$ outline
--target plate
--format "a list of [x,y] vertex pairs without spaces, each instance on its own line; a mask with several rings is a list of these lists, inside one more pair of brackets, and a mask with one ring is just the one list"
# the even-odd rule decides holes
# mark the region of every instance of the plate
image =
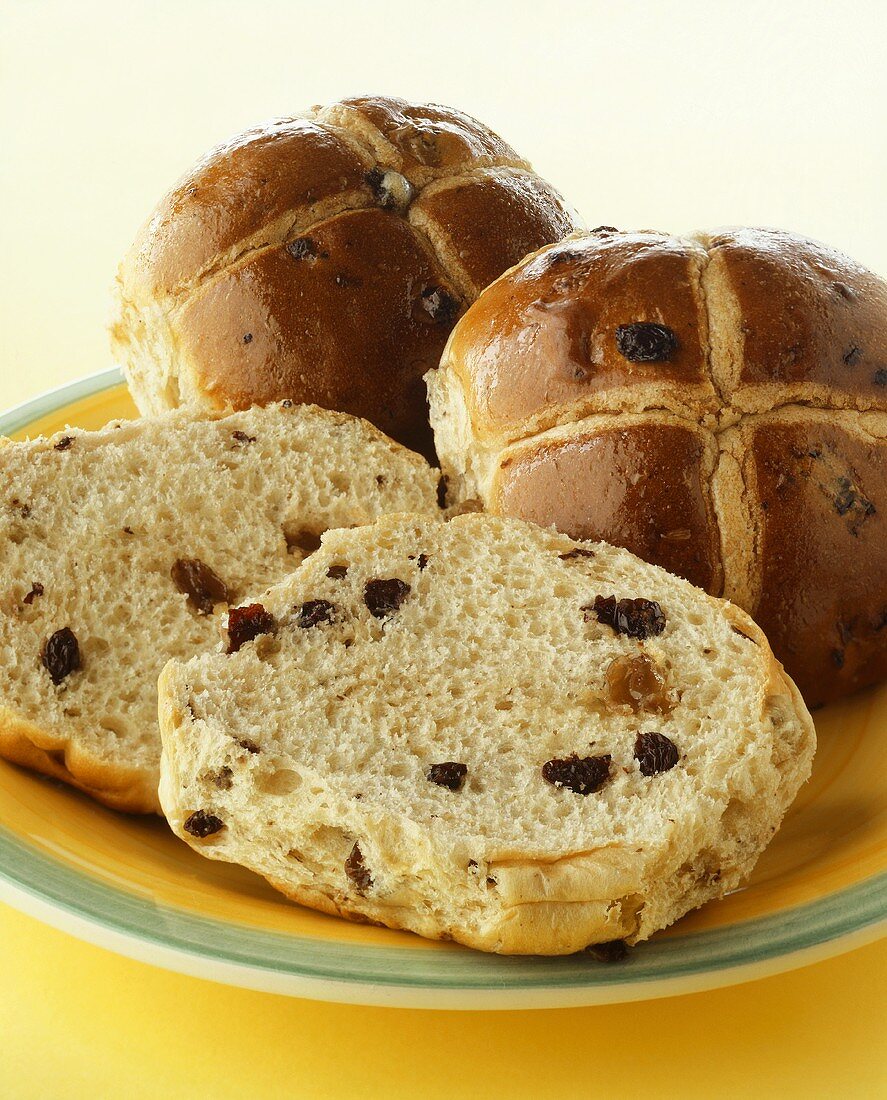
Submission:
[[[884,761],[887,757],[887,684],[817,712],[818,750],[812,776],[744,889],[694,912],[617,963],[601,964],[584,955],[555,959],[489,956],[452,944],[425,941],[408,933],[348,923],[289,903],[258,877],[236,867],[204,860],[171,834],[162,820],[119,816],[72,790],[0,761],[0,899],[66,931],[127,956],[188,974],[265,991],[340,1002],[452,1009],[506,1009],[576,1006],[659,997],[729,985],[801,966],[876,939],[887,928],[887,799],[883,792]],[[137,415],[118,372],[107,371],[46,394],[0,417],[0,432],[18,438],[58,430],[69,424],[95,429],[111,418]]]

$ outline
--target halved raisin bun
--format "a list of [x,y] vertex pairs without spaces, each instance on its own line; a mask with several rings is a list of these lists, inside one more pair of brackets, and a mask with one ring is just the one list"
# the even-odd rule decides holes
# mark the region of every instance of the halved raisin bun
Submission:
[[166,660],[218,645],[221,611],[292,572],[329,528],[366,523],[385,512],[407,508],[436,513],[436,473],[422,458],[397,445],[365,421],[311,407],[283,404],[205,421],[177,412],[88,432],[72,429],[52,438],[0,446],[0,755],[75,785],[112,807],[137,812],[157,811],[160,745],[157,726],[156,679]]
[[737,887],[748,875],[810,770],[816,736],[808,712],[759,630],[744,613],[616,547],[578,543],[525,522],[469,513],[442,525],[415,515],[389,516],[364,529],[328,532],[319,550],[293,575],[229,617],[227,649],[168,664],[159,679],[163,758],[160,801],[174,831],[200,853],[256,870],[292,899],[325,911],[502,953],[565,954],[599,942],[643,940],[690,909]]

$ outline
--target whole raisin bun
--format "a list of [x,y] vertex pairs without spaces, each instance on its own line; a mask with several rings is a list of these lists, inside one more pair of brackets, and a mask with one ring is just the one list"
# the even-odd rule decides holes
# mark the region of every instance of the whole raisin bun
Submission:
[[210,152],[157,206],[120,267],[111,343],[142,413],[182,406],[225,411],[286,398],[360,415],[402,443],[433,457],[423,373],[436,364],[454,322],[487,284],[528,253],[577,229],[577,216],[508,144],[476,120],[448,107],[365,96],[311,109],[303,116],[276,120],[237,136]]
[[529,519],[579,538],[607,539],[741,606],[755,618],[810,705],[830,701],[887,675],[887,283],[847,257],[819,243],[777,230],[733,229],[684,237],[602,228],[537,252],[490,286],[456,326],[439,370],[428,374],[432,421],[452,500],[477,498],[491,511]]

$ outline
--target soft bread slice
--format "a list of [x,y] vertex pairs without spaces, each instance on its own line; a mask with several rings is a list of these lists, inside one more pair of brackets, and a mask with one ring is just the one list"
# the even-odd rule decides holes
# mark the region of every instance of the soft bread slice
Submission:
[[419,516],[388,516],[361,530],[331,531],[301,569],[261,597],[267,631],[232,654],[217,652],[167,664],[160,678],[161,804],[175,832],[202,854],[256,870],[291,898],[321,910],[504,953],[562,954],[618,938],[634,943],[744,881],[809,771],[816,738],[809,714],[754,623],[741,611],[617,547],[581,543],[521,521],[469,514],[440,525]]
[[[327,528],[364,524],[389,511],[436,511],[436,472],[420,457],[394,443],[367,422],[314,407],[281,405],[205,421],[181,412],[109,426],[95,433],[71,429],[53,438],[0,445],[0,755],[75,785],[112,807],[137,812],[158,811],[159,745],[155,681],[166,660],[218,644],[220,612],[254,590],[261,591],[294,570]],[[194,576],[195,560],[209,566],[222,583],[188,596],[188,574]]]

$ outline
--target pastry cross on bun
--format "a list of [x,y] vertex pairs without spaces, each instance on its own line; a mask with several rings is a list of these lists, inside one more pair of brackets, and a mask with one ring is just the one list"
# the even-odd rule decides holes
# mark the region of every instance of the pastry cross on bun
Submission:
[[411,104],[395,98],[353,98],[250,130],[213,150],[160,202],[120,267],[112,346],[143,414],[180,406],[225,411],[287,398],[364,416],[398,441],[433,456],[423,374],[438,362],[444,343],[459,314],[491,280],[526,254],[575,230],[579,222],[561,198],[509,145],[475,119],[447,107]]
[[478,497],[489,510],[554,526],[575,538],[606,539],[733,601],[753,615],[810,704],[826,702],[887,675],[887,283],[847,257],[814,241],[775,230],[735,229],[682,237],[601,227],[530,255],[486,290],[456,326],[438,369],[427,376],[436,444],[454,501]]

